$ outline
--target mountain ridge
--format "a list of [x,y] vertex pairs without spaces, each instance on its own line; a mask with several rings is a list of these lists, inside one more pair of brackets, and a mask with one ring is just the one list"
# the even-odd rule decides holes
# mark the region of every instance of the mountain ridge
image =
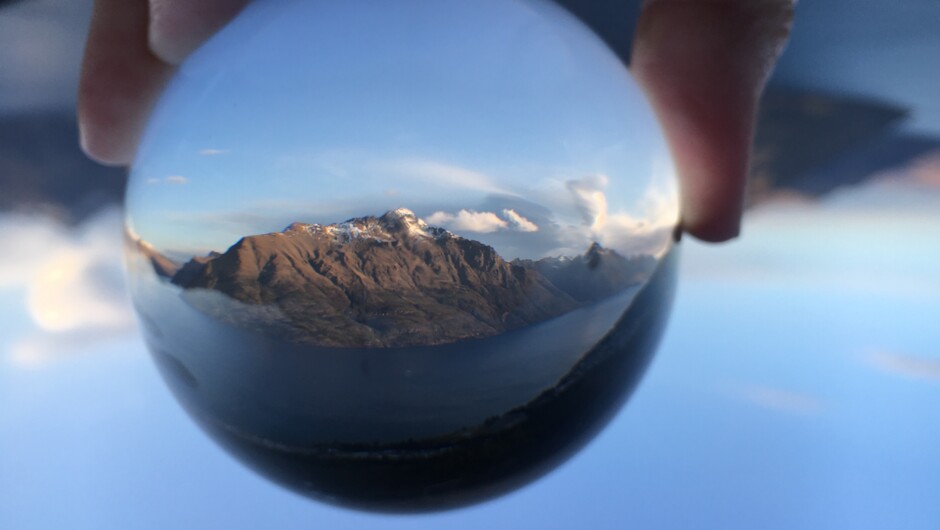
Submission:
[[[542,260],[504,260],[493,247],[428,224],[402,207],[378,217],[367,216],[327,225],[293,222],[282,231],[243,237],[226,251],[192,259],[178,268],[168,281],[186,290],[203,289],[216,291],[246,305],[275,305],[285,317],[292,340],[321,346],[342,347],[392,347],[432,345],[496,335],[553,318],[642,282],[652,270],[655,258],[626,258],[595,243],[584,255],[571,258],[546,258]],[[207,309],[222,320],[237,321],[232,309]]]

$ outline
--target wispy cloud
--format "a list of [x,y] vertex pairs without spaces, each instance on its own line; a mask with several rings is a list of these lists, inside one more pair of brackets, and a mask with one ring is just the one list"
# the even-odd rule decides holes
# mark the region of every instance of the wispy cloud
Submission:
[[283,155],[277,159],[276,164],[280,169],[305,175],[314,174],[343,178],[381,179],[385,181],[392,178],[396,185],[396,190],[405,191],[409,185],[418,185],[430,189],[436,188],[471,191],[483,194],[518,195],[515,191],[502,184],[499,177],[478,168],[469,167],[456,162],[417,154],[410,156],[383,156],[369,151],[357,149],[335,149],[308,153],[298,153]]
[[867,354],[864,360],[872,367],[884,373],[916,379],[935,382],[940,382],[940,358],[926,357],[887,351],[877,351]]
[[171,175],[161,178],[155,177],[147,178],[145,182],[149,185],[159,185],[163,184],[172,185],[184,185],[189,183],[189,179],[187,177],[180,175]]
[[414,158],[384,161],[377,164],[381,167],[403,178],[417,180],[433,185],[443,185],[454,188],[471,190],[483,193],[489,193],[513,195],[516,194],[499,184],[497,179],[490,175],[476,170],[448,163],[427,159]]
[[217,156],[227,154],[231,151],[230,150],[222,149],[207,148],[199,151],[199,155],[204,156]]
[[746,385],[736,389],[734,394],[738,397],[751,404],[762,408],[784,413],[807,416],[817,415],[825,409],[824,404],[821,399],[810,395],[789,390],[763,385]]

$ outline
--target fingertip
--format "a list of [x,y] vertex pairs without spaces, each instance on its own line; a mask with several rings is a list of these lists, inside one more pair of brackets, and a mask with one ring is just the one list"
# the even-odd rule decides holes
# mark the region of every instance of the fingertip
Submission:
[[155,55],[169,64],[180,64],[194,51],[227,23],[247,4],[249,0],[204,0],[197,2],[190,0],[150,0],[148,39],[150,48]]
[[688,234],[703,242],[712,243],[720,243],[729,241],[738,238],[741,233],[741,220],[740,216],[729,216],[725,218],[714,218],[696,219],[686,220],[684,217],[681,226],[683,232]]
[[175,38],[166,32],[162,27],[152,24],[148,33],[148,45],[153,54],[161,60],[169,64],[180,64],[201,44],[201,40],[195,39],[187,39]]
[[[707,174],[697,178],[693,177],[686,182],[682,203],[682,215],[681,224],[685,232],[702,241],[716,243],[730,240],[740,236],[744,201],[744,187],[745,172],[733,174],[723,180],[716,178],[709,179]],[[718,181],[712,187],[708,184],[713,181]]]
[[110,166],[121,166],[130,164],[134,155],[132,145],[125,141],[116,141],[107,134],[103,134],[108,128],[95,123],[80,112],[78,117],[79,137],[80,146],[85,155],[99,164]]

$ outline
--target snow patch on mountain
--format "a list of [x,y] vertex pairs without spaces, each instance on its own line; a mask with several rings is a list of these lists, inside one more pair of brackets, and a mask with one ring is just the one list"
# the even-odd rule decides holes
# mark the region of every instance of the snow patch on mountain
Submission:
[[299,234],[303,234],[318,238],[329,238],[339,243],[345,243],[355,240],[371,240],[386,242],[404,239],[445,238],[459,238],[445,229],[430,226],[427,222],[417,217],[414,212],[406,208],[399,208],[390,211],[379,217],[372,217],[354,218],[343,222],[326,225],[295,222],[288,226],[281,234],[289,236]]

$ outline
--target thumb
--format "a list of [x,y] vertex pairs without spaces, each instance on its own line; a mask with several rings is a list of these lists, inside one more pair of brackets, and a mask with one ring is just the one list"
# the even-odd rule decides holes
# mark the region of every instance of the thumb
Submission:
[[751,143],[759,98],[766,80],[786,41],[793,15],[795,0],[651,0],[646,3],[639,20],[630,68],[648,96],[660,120],[676,161],[682,195],[683,229],[701,240],[717,242],[735,237],[739,232]]

